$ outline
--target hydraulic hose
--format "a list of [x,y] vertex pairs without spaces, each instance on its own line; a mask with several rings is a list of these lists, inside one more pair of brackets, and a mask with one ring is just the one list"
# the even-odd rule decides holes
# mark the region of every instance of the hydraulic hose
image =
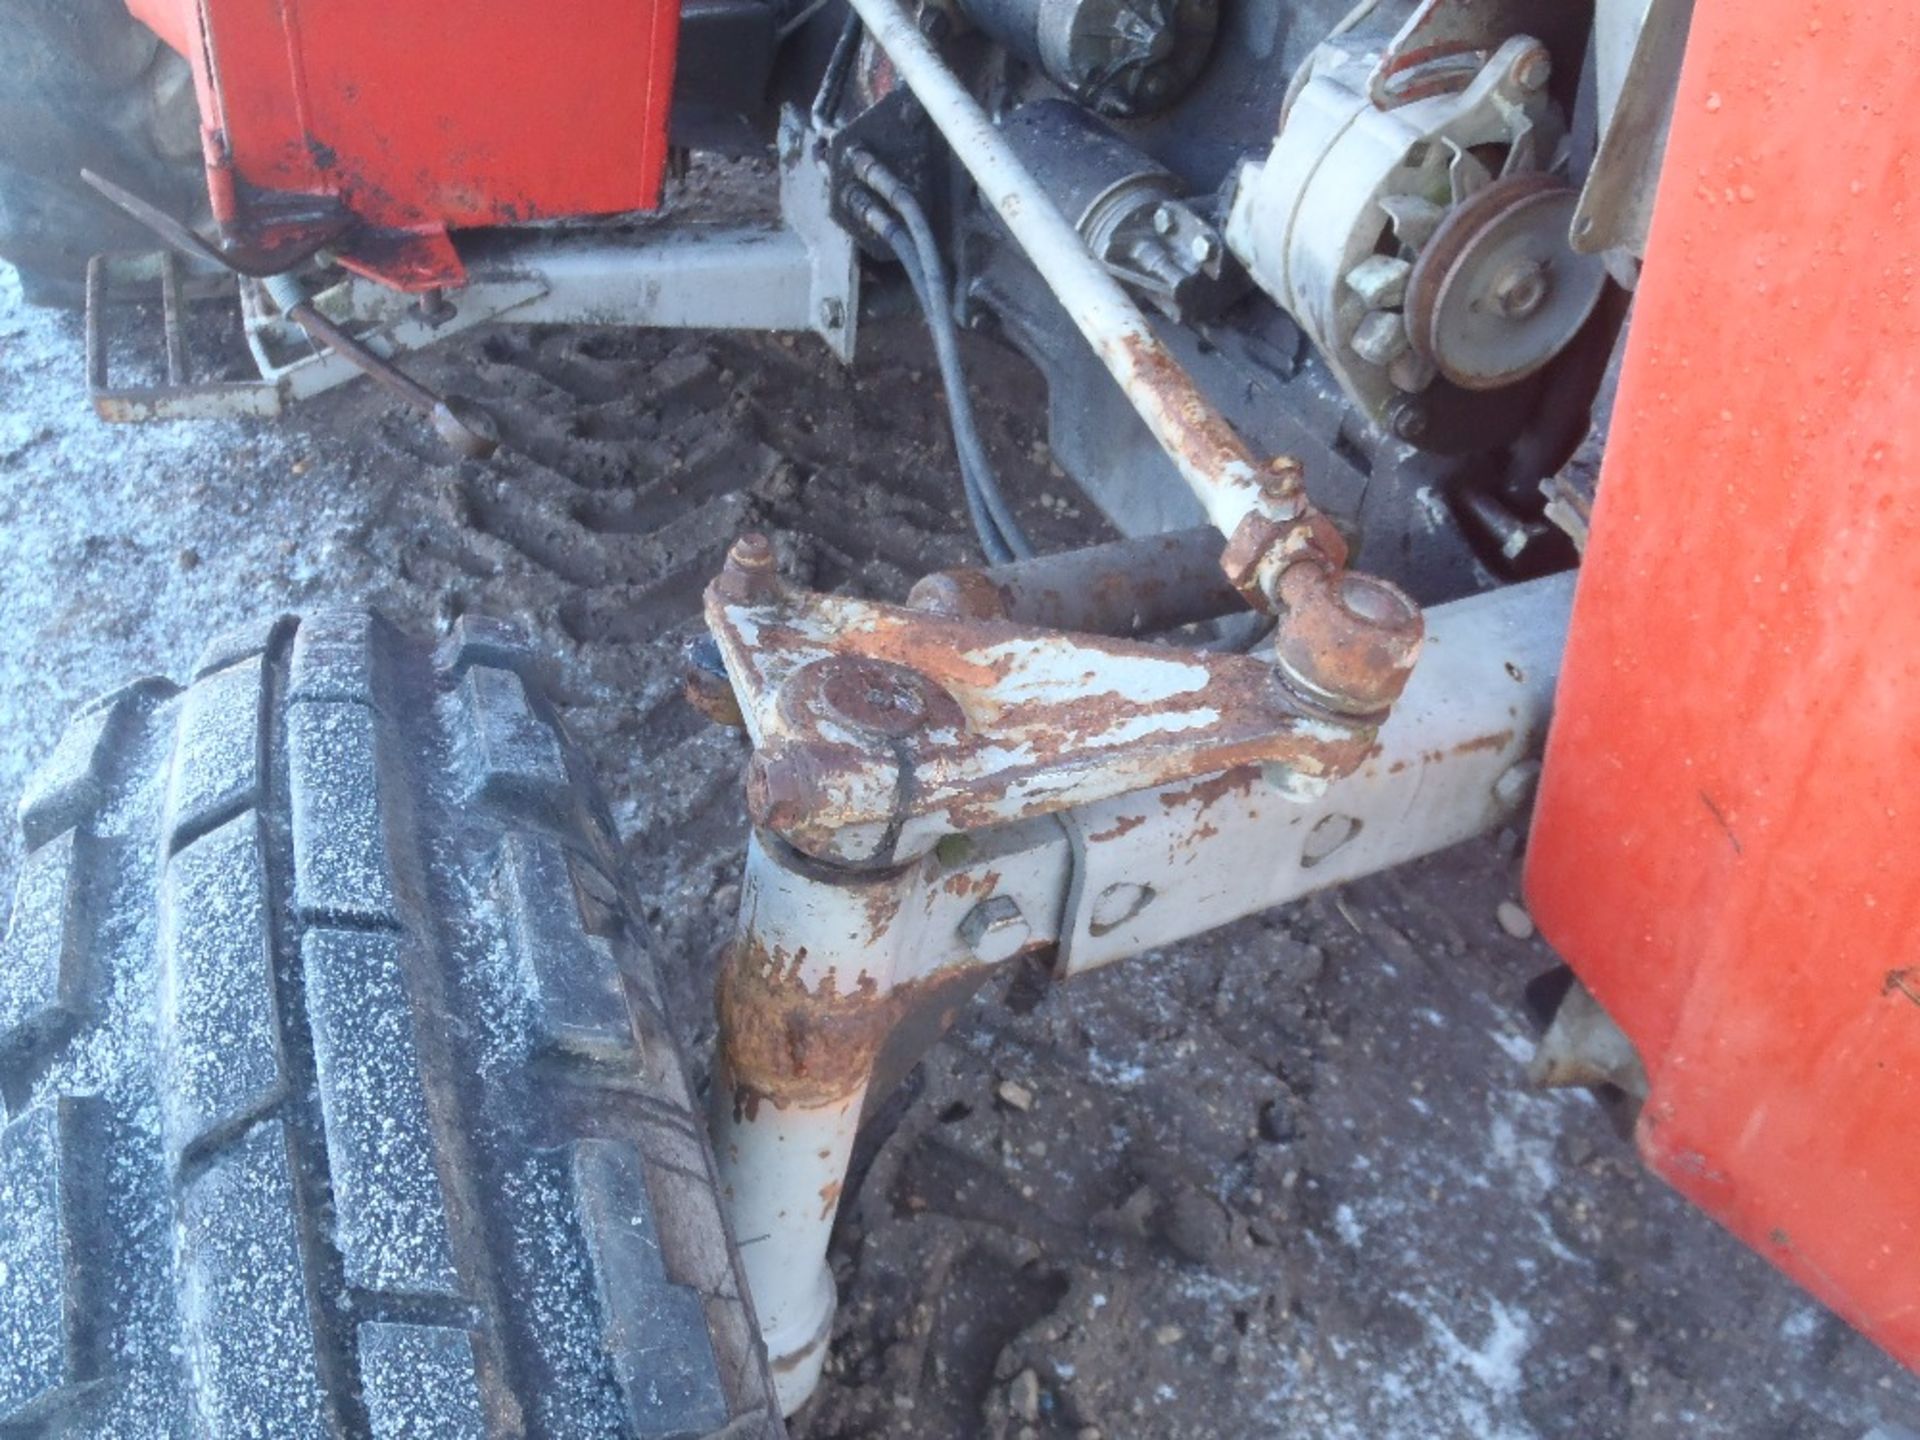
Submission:
[[949,299],[951,293],[945,263],[927,216],[910,189],[870,153],[861,150],[850,157],[854,172],[906,226],[919,258],[924,284],[916,290],[930,326],[946,386],[957,448],[995,525],[1015,559],[1030,558],[1035,552],[1006,499],[979,433],[959,354],[957,334]]
[[903,267],[927,318],[948,401],[962,478],[962,488],[970,520],[982,550],[992,564],[1001,564],[1018,558],[986,505],[962,432],[955,390],[965,382],[948,362],[933,315],[938,302],[930,302],[927,281],[914,246],[898,221],[891,221],[878,233]]
[[834,47],[811,109],[812,126],[816,131],[827,132],[832,128],[832,122],[839,109],[849,73],[857,52],[863,26],[858,14],[850,10]]

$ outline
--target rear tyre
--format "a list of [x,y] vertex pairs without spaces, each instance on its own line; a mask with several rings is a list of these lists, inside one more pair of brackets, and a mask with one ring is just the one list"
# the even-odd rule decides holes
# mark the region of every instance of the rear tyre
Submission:
[[26,297],[40,304],[80,304],[87,259],[101,251],[156,248],[154,236],[102,200],[79,177],[84,167],[109,176],[180,217],[202,219],[206,206],[195,97],[188,64],[128,15],[121,0],[15,0],[6,7],[6,56],[0,67],[0,258],[19,268]]
[[0,1435],[778,1437],[772,1388],[719,1203],[711,1157],[636,922],[630,883],[607,816],[539,688],[534,656],[489,622],[464,621],[436,653],[361,611],[265,622],[210,644],[188,688],[144,680],[83,710],[29,784],[19,809],[27,850],[0,970]]

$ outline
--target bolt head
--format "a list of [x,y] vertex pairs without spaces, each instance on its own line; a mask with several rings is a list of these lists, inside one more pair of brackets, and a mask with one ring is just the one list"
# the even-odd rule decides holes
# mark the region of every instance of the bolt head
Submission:
[[922,728],[929,719],[928,681],[910,669],[874,659],[842,657],[821,662],[820,693],[824,706],[835,717],[856,729],[890,738],[903,738]]
[[1549,53],[1543,45],[1528,51],[1516,61],[1513,72],[1514,82],[1526,91],[1537,92],[1545,88],[1552,75],[1552,61]]
[[781,833],[802,819],[818,804],[817,777],[805,751],[796,747],[776,747],[754,751],[747,768],[745,790],[749,817],[756,824]]
[[1031,937],[1031,929],[1016,901],[1011,896],[993,896],[976,904],[961,922],[959,929],[961,938],[975,958],[986,964],[997,964],[1012,958],[1025,948]]
[[1409,349],[1411,344],[1403,315],[1399,311],[1377,310],[1367,314],[1356,328],[1351,341],[1351,348],[1362,359],[1375,366],[1386,366]]
[[1496,280],[1491,292],[1494,303],[1502,315],[1509,319],[1522,320],[1537,312],[1548,297],[1551,287],[1551,276],[1546,266],[1538,260],[1519,260],[1505,269]]
[[718,585],[722,594],[731,601],[744,604],[762,604],[777,598],[780,592],[776,555],[772,543],[764,534],[750,532],[739,537],[729,549]]
[[1389,310],[1403,307],[1413,267],[1409,261],[1393,256],[1377,254],[1367,257],[1350,269],[1344,278],[1346,286],[1372,310]]
[[771,542],[767,536],[758,532],[749,532],[738,537],[730,547],[727,557],[727,563],[742,569],[761,570],[773,568],[774,552]]
[[1506,810],[1517,810],[1531,799],[1543,768],[1538,760],[1521,760],[1509,767],[1495,782],[1494,792],[1497,802]]

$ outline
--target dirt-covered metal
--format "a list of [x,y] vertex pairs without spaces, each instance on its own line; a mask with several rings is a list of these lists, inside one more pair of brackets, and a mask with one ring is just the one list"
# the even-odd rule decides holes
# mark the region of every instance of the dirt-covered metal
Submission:
[[750,816],[806,854],[841,864],[886,866],[923,853],[942,835],[1052,813],[1113,795],[1246,764],[1278,766],[1311,788],[1356,768],[1368,754],[1383,706],[1371,700],[1404,682],[1406,651],[1374,677],[1379,648],[1366,644],[1389,608],[1402,636],[1419,618],[1410,603],[1347,575],[1347,586],[1393,597],[1386,610],[1357,606],[1302,591],[1301,617],[1336,611],[1352,622],[1327,625],[1302,641],[1302,653],[1323,654],[1322,691],[1354,678],[1371,703],[1349,708],[1306,699],[1272,663],[1245,655],[1202,653],[1002,621],[964,618],[787,588],[772,571],[769,545],[753,536],[735,545],[726,570],[708,591],[707,616],[757,748],[747,785]]
[[[860,1116],[946,1025],[994,966],[1052,946],[1059,975],[1100,966],[1465,839],[1513,816],[1529,792],[1508,779],[1529,765],[1542,742],[1572,588],[1564,576],[1441,607],[1441,651],[1377,741],[1356,750],[1358,770],[1318,793],[1228,748],[1198,750],[1189,770],[1128,760],[1129,738],[1155,763],[1175,755],[1153,718],[1208,729],[1274,721],[1280,754],[1297,751],[1296,714],[1273,667],[1232,656],[1267,673],[1262,696],[1220,682],[1197,653],[1161,649],[1160,665],[1189,668],[1195,699],[1175,698],[1142,646],[1026,630],[1007,622],[935,616],[785,590],[774,573],[771,545],[751,536],[709,594],[709,612],[760,754],[748,782],[754,824],[736,931],[719,980],[720,1066],[711,1101],[717,1155],[784,1406],[797,1407],[818,1380],[836,1297],[824,1259]],[[1029,768],[1018,786],[984,768],[989,759]],[[1143,705],[1130,711],[1107,683],[1128,680]],[[945,783],[951,803],[917,810],[920,797]],[[1077,684],[1090,687],[1089,710],[1065,698]],[[1233,719],[1193,708],[1238,704]],[[897,807],[890,815],[858,808],[877,799]]]
[[914,586],[907,601],[912,607],[959,618],[1008,620],[1062,630],[1127,637],[1151,634],[1242,611],[1244,600],[1225,580],[1219,564],[1220,536],[1208,526],[1173,533],[1122,540],[985,569],[962,568],[928,575]]

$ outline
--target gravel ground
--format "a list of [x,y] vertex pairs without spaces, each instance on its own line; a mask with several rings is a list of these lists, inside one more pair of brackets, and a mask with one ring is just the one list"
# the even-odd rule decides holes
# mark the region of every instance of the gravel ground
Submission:
[[[990,989],[880,1115],[864,1180],[844,1206],[833,1257],[843,1300],[825,1385],[793,1425],[797,1437],[1841,1437],[1920,1417],[1915,1381],[1643,1172],[1601,1108],[1584,1096],[1526,1091],[1524,985],[1553,959],[1495,919],[1517,883],[1519,838],[1508,834],[1057,988],[1026,972]],[[494,407],[509,447],[491,466],[452,462],[415,420],[360,384],[279,423],[109,428],[86,409],[78,320],[23,307],[14,277],[0,268],[0,799],[9,805],[76,705],[139,672],[182,673],[210,632],[263,611],[360,599],[421,630],[473,610],[518,619],[556,653],[567,720],[596,759],[654,910],[655,942],[698,1067],[710,1048],[712,967],[738,892],[742,745],[676,699],[677,654],[729,537],[751,524],[776,531],[789,572],[815,585],[896,599],[918,573],[970,557],[925,338],[904,320],[875,322],[859,369],[842,373],[811,340],[501,329],[465,338],[418,368]],[[1033,375],[1000,351],[971,351],[989,442],[1038,537],[1056,544],[1097,532],[1073,490],[1046,462]],[[20,852],[13,833],[0,837],[0,884],[10,891]]]

